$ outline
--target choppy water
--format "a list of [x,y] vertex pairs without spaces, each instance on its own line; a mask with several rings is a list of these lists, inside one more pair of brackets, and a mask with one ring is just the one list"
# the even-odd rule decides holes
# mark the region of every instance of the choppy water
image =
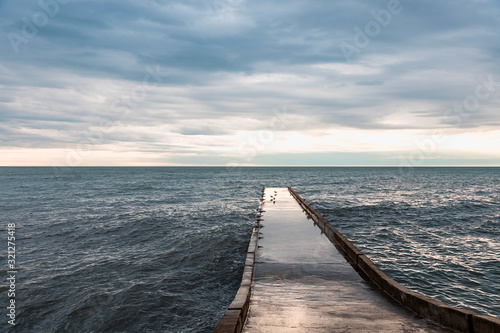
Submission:
[[[243,268],[244,257],[262,186],[292,186],[385,271],[392,277],[410,288],[440,300],[485,314],[500,316],[500,168],[419,168],[401,173],[399,168],[75,168],[59,170],[51,168],[0,168],[0,234],[7,243],[6,223],[17,223],[17,332],[211,332],[236,293]],[[6,283],[1,283],[0,308],[8,302]],[[9,330],[4,313],[0,331]],[[0,254],[2,268],[7,266],[5,251]]]

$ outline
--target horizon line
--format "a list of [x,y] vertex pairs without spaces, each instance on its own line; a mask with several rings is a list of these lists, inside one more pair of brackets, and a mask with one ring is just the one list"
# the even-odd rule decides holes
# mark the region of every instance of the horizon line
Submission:
[[342,167],[383,167],[406,168],[420,168],[443,167],[487,167],[498,168],[500,165],[414,165],[416,166],[410,165],[192,165],[189,164],[185,165],[85,165],[81,166],[41,165],[0,165],[0,168],[30,167],[39,168],[83,168],[87,167],[91,168],[96,167],[132,167],[136,168],[145,167],[149,168],[176,167],[204,167],[247,168],[257,167],[261,168],[270,167]]

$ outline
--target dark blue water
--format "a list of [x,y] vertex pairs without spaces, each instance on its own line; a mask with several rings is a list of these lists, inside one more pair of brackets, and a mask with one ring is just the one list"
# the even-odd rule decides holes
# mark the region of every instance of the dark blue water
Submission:
[[[500,316],[500,168],[420,168],[403,171],[393,168],[178,168],[0,168],[0,234],[7,244],[7,223],[16,223],[17,276],[16,287],[16,332],[211,332],[233,298],[239,284],[246,249],[262,186],[292,186],[385,271],[391,276],[408,287],[445,302],[485,314]],[[7,283],[1,283],[0,307],[5,309],[0,331],[9,331],[5,308],[8,304]],[[5,249],[0,255],[2,268],[7,271],[7,254]]]

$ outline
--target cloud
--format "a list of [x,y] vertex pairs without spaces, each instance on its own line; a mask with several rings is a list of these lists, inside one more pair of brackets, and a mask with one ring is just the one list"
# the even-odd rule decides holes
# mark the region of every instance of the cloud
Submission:
[[[60,161],[62,152],[78,152],[85,157],[81,163],[102,163],[102,152],[136,152],[116,161],[133,165],[142,153],[149,154],[146,160],[151,164],[231,163],[234,159],[247,164],[265,163],[292,151],[307,164],[307,154],[324,154],[325,158],[343,152],[365,153],[370,164],[378,157],[380,164],[397,159],[391,152],[412,151],[423,138],[418,132],[437,130],[457,142],[463,142],[459,134],[472,135],[476,144],[489,148],[481,151],[482,157],[496,159],[494,149],[487,143],[499,128],[497,109],[500,98],[500,70],[499,66],[500,8],[494,1],[442,0],[400,1],[400,13],[390,15],[384,24],[377,23],[388,10],[389,1],[263,1],[204,0],[200,1],[81,1],[44,0],[20,2],[7,1],[0,4],[0,134],[0,148],[12,150],[47,149],[54,152],[53,160]],[[462,112],[454,105],[467,103],[488,75],[494,80],[487,98],[478,99],[478,105]],[[340,43],[357,46],[358,51],[347,60]],[[437,144],[435,149],[458,149],[456,145]],[[361,48],[356,38],[369,38],[368,43]],[[371,25],[379,25],[379,31],[365,31]],[[364,159],[345,154],[359,164]]]

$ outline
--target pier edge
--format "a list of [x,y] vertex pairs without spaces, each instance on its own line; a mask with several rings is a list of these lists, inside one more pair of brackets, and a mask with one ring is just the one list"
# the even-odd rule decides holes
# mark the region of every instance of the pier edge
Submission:
[[388,276],[380,269],[365,255],[358,249],[341,233],[335,228],[318,212],[290,187],[287,188],[292,195],[299,203],[307,214],[328,238],[342,253],[346,259],[355,269],[362,278],[371,282],[376,285],[389,296],[410,309],[422,316],[430,319],[442,325],[468,333],[500,333],[500,318],[481,315],[473,311],[457,308],[410,290]]

